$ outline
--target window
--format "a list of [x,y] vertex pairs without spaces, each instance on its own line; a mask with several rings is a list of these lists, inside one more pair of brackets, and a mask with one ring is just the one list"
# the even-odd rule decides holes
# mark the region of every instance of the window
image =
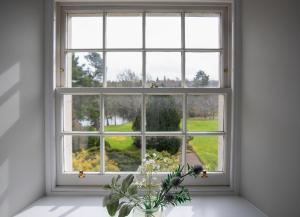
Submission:
[[[231,123],[231,102],[230,65],[230,34],[228,25],[230,7],[226,5],[212,7],[198,6],[162,7],[158,5],[153,7],[137,6],[133,7],[85,6],[76,7],[68,6],[61,7],[58,29],[59,40],[57,40],[58,54],[56,81],[56,113],[57,185],[98,185],[107,182],[113,175],[120,174],[136,173],[145,156],[153,158],[159,163],[162,176],[173,169],[179,164],[184,165],[203,164],[209,174],[208,179],[186,180],[189,185],[228,185],[230,173]],[[78,173],[82,170],[86,174],[85,179],[78,179]]]

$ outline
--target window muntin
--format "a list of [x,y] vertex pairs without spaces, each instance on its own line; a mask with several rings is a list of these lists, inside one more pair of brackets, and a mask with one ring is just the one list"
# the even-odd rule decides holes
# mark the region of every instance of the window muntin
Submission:
[[[146,154],[152,153],[147,144],[150,140],[161,139],[167,141],[176,138],[180,140],[180,147],[175,157],[171,155],[172,159],[182,164],[189,163],[195,156],[188,155],[190,150],[188,146],[195,146],[191,148],[199,159],[203,155],[214,155],[209,162],[203,160],[200,162],[207,166],[209,171],[225,173],[225,154],[224,147],[229,141],[227,136],[228,122],[224,123],[227,117],[229,92],[223,88],[222,82],[224,75],[221,71],[225,66],[221,36],[223,34],[222,13],[201,13],[201,17],[213,18],[218,21],[210,32],[214,32],[218,26],[218,32],[211,43],[202,42],[189,44],[187,34],[188,29],[187,24],[189,17],[198,18],[198,13],[158,13],[154,12],[132,13],[104,13],[98,15],[102,18],[102,22],[99,26],[102,30],[102,36],[98,40],[102,42],[102,46],[74,48],[67,45],[62,54],[66,68],[71,65],[77,53],[81,53],[81,58],[88,54],[93,55],[97,53],[98,68],[102,75],[96,82],[85,85],[74,85],[73,78],[70,82],[70,70],[65,74],[63,91],[59,92],[62,97],[67,93],[83,95],[92,95],[98,97],[100,112],[99,116],[100,126],[96,131],[62,131],[58,133],[63,136],[77,135],[79,133],[83,136],[98,136],[100,144],[99,153],[100,160],[99,169],[89,169],[94,172],[108,175],[117,171],[112,165],[108,165],[107,146],[106,141],[122,140],[126,137],[125,141],[132,141],[136,138],[140,138],[141,147],[139,151],[142,158]],[[140,130],[126,129],[108,129],[105,124],[106,98],[116,96],[127,98],[127,94],[138,94],[141,99],[140,111],[141,123]],[[178,108],[180,119],[179,129],[169,131],[165,130],[152,131],[147,129],[147,102],[150,97],[158,97],[166,96],[166,92],[181,99]],[[189,119],[189,99],[194,98],[217,98],[218,103],[214,103],[214,111],[217,107],[218,112],[212,114],[218,116],[218,120],[212,119],[217,123],[213,127],[191,128],[192,123]],[[134,18],[137,26],[134,31],[138,29],[142,31],[134,36],[141,37],[134,42],[130,41],[130,36],[126,36],[121,40],[115,40],[116,47],[113,42],[108,42],[109,28],[109,16],[116,18],[116,24],[119,17]],[[156,23],[157,18],[170,22],[171,32],[175,33],[174,40],[167,40],[156,41],[161,33],[156,34],[148,31],[163,28]],[[203,67],[198,70],[204,70],[213,81],[207,86],[201,79],[195,80],[192,76],[193,68],[197,68],[197,58]],[[176,61],[163,57],[173,63],[176,73],[171,73],[166,70],[163,63],[157,63],[158,56],[171,56],[176,53]],[[204,146],[202,140],[207,137],[213,138],[211,153],[195,151]],[[134,75],[109,72],[112,65],[122,71],[132,67],[137,63],[135,67],[140,69],[132,70]],[[122,67],[122,57],[110,62],[110,55],[126,56],[128,57],[137,54],[129,68],[130,62],[124,61]],[[123,172],[134,172],[125,168],[117,170]],[[120,149],[114,148],[112,154],[120,153]],[[154,67],[162,69],[163,73],[157,73]],[[154,27],[147,30],[147,21]],[[152,79],[148,74],[156,74],[156,79]],[[91,87],[94,89],[80,89],[80,87]],[[72,12],[66,18],[73,17]],[[193,141],[193,145],[188,144],[188,141]],[[67,31],[66,38],[71,37]],[[140,28],[140,18],[142,22],[142,28]],[[169,80],[166,75],[172,75]],[[80,16],[76,11],[76,18]],[[200,44],[207,44],[207,48]],[[140,48],[140,39],[143,44]],[[78,87],[75,91],[72,87]],[[204,89],[210,86],[210,90]],[[178,89],[169,90],[174,87]],[[84,13],[82,17],[86,17]]]

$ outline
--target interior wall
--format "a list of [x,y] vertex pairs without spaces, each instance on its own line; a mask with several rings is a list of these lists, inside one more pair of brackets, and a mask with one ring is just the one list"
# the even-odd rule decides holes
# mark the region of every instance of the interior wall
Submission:
[[0,217],[6,217],[11,216],[41,196],[45,194],[44,161],[44,135],[43,90],[43,0],[1,0],[0,9]]
[[300,211],[299,205],[300,195],[300,114],[300,38],[300,0],[242,0],[242,47],[243,59],[241,93],[242,102],[241,133],[241,193],[255,205],[270,217],[300,217]]

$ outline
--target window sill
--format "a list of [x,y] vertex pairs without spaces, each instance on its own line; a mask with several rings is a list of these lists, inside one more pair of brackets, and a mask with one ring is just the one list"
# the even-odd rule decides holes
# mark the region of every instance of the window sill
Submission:
[[[190,217],[233,217],[267,217],[263,213],[242,197],[234,196],[194,196],[191,202],[174,208],[170,207],[165,211],[165,217],[183,217],[181,216]],[[101,206],[102,201],[102,197],[91,196],[87,197],[83,196],[74,197],[66,196],[51,196],[42,198],[35,202],[23,211],[14,217],[57,217],[61,216],[68,217],[83,217],[81,216],[90,217],[109,217],[104,207]]]

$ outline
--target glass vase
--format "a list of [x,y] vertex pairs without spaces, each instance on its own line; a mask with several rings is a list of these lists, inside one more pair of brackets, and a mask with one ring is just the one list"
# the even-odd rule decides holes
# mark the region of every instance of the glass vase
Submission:
[[138,207],[135,207],[133,211],[133,215],[131,216],[136,217],[164,217],[162,208],[143,209]]

